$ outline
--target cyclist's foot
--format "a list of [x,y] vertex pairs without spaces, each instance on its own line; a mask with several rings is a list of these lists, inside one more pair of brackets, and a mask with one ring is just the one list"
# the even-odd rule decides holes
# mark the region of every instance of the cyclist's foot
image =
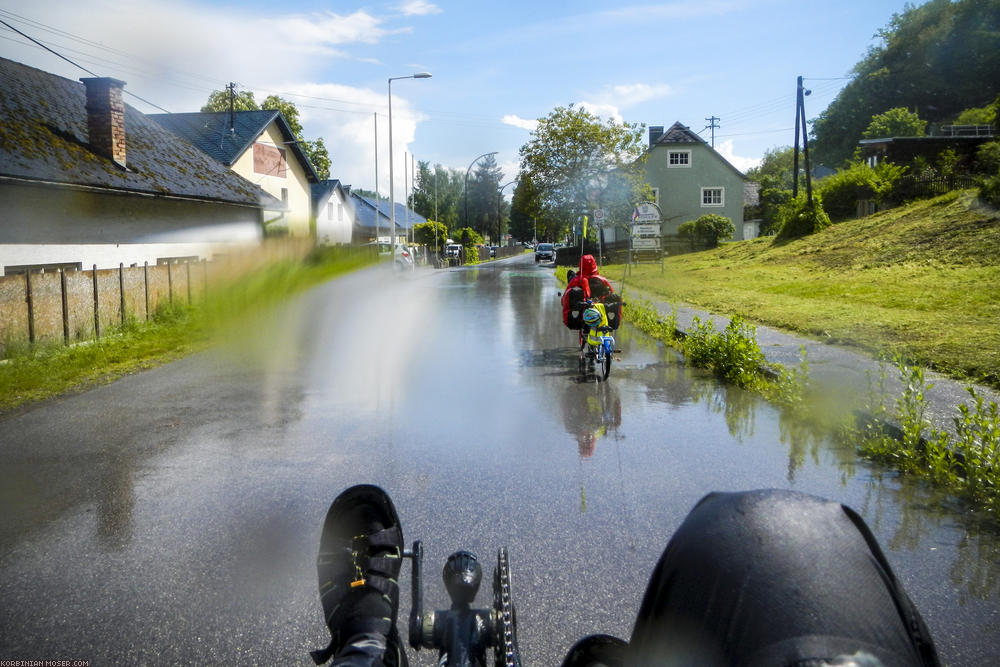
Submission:
[[377,486],[359,485],[347,489],[334,500],[326,515],[317,562],[320,595],[324,613],[332,638],[326,649],[312,652],[313,660],[320,665],[335,656],[349,658],[352,664],[407,665],[396,628],[398,605],[398,577],[401,566],[403,539],[398,516],[387,494]]

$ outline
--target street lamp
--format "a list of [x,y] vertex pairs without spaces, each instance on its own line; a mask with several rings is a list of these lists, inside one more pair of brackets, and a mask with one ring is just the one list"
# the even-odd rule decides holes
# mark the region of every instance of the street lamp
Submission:
[[390,242],[394,248],[395,230],[394,184],[393,161],[392,134],[391,81],[405,79],[420,79],[429,78],[433,75],[427,72],[421,72],[410,75],[398,77],[392,77],[388,79],[388,127],[390,186],[391,233],[391,238]]
[[498,192],[498,202],[497,207],[498,221],[498,225],[497,229],[498,233],[497,242],[499,246],[502,239],[502,219],[501,215],[502,205],[502,191],[507,187],[518,182],[516,179],[499,187]]
[[498,152],[490,152],[485,154],[484,154],[477,157],[471,162],[467,170],[464,183],[465,197],[465,221],[467,226],[469,226],[468,207],[468,177],[472,167],[479,159],[498,154]]

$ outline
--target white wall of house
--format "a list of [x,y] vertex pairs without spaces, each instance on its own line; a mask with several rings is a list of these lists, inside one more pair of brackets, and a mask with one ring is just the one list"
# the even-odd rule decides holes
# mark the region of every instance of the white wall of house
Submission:
[[340,244],[350,244],[352,240],[352,235],[355,222],[355,213],[353,204],[349,197],[345,197],[342,189],[336,188],[330,194],[328,198],[320,202],[316,212],[316,239],[319,244],[331,245]]
[[82,268],[116,268],[119,264],[130,265],[154,264],[161,258],[192,257],[209,260],[213,255],[260,243],[262,232],[259,209],[225,204],[74,190],[66,188],[11,185],[0,185],[0,201],[4,202],[0,227],[0,275],[5,273],[4,266],[60,264],[80,264]]
[[[276,123],[272,122],[255,142],[237,160],[232,167],[234,171],[278,199],[287,203],[288,211],[265,211],[265,222],[281,216],[282,220],[269,224],[284,229],[292,236],[307,236],[310,232],[311,208],[311,189],[305,167],[296,159],[290,145],[286,143]],[[280,158],[270,162],[261,161],[261,157],[279,154]],[[259,154],[255,162],[255,150]]]

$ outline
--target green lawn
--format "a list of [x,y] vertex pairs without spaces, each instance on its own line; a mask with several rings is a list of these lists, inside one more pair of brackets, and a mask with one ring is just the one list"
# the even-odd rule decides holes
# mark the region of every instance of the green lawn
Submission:
[[[809,237],[782,244],[768,238],[725,244],[713,250],[665,258],[663,274],[658,264],[635,265],[626,282],[671,301],[686,303],[724,314],[738,314],[751,321],[803,333],[837,343],[855,345],[875,353],[900,352],[914,362],[965,380],[979,381],[1000,388],[1000,212],[979,206],[974,191],[958,192],[858,220],[841,223]],[[604,267],[605,275],[617,278],[624,274],[621,266]]]

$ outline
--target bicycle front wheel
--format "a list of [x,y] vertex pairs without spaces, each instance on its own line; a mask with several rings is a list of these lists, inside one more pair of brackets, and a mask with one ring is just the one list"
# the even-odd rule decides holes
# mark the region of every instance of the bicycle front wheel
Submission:
[[602,362],[602,366],[601,370],[602,374],[602,380],[606,380],[610,373],[612,359],[612,355],[605,351]]

